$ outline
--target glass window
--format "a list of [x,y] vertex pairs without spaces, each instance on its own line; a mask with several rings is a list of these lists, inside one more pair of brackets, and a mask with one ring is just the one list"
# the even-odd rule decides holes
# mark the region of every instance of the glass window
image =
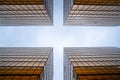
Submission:
[[72,64],[75,68],[77,65],[78,67],[77,62],[72,62]]
[[72,10],[76,10],[78,6],[79,5],[73,5]]
[[32,66],[40,66],[38,65],[42,62],[34,62],[34,65]]
[[40,62],[39,66],[44,66],[45,64],[45,62]]
[[36,62],[30,62],[26,65],[29,66],[34,66],[32,65]]

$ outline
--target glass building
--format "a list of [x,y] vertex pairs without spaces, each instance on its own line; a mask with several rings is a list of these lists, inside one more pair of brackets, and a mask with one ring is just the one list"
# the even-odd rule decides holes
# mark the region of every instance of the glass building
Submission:
[[64,48],[64,80],[120,80],[120,48],[110,47],[68,47]]
[[0,26],[17,26],[32,25],[52,25],[53,23],[53,0],[0,0]]
[[53,49],[49,47],[48,48],[28,47],[16,47],[18,48],[11,47],[13,48],[7,47],[1,47],[0,50],[0,80],[53,80]]
[[120,26],[120,0],[64,0],[64,24],[67,25],[74,25],[89,26]]

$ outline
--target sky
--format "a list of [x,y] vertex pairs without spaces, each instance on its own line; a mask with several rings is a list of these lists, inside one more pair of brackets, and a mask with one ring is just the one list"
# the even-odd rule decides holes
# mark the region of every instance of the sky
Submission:
[[63,80],[63,47],[120,47],[120,26],[112,27],[95,27],[89,26],[91,27],[79,26],[63,26],[63,1],[61,0],[54,0],[54,26],[19,26],[0,27],[0,47],[53,47],[54,49],[54,75],[53,80]]

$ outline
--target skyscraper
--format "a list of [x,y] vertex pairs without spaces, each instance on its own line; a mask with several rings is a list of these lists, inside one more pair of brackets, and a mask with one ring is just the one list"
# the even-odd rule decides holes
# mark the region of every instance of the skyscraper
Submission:
[[70,47],[66,47],[68,48],[64,48],[64,80],[119,80],[120,78],[120,48],[110,47],[85,47],[87,48],[83,47],[75,47],[77,48]]
[[18,48],[11,47],[13,48],[8,47],[8,48],[6,47],[2,48],[1,46],[0,51],[0,80],[53,80],[53,49],[51,48],[43,48],[33,47],[35,48],[31,47],[16,47]]
[[52,25],[53,23],[53,0],[0,0],[0,25],[3,26],[17,26],[32,25]]
[[74,25],[89,26],[119,26],[120,24],[120,0],[64,0],[64,24],[67,25]]

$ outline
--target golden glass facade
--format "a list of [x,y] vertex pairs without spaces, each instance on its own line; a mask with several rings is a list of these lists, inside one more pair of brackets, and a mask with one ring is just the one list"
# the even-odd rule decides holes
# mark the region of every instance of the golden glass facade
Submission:
[[64,24],[67,25],[76,25],[91,26],[119,26],[120,24],[120,0],[64,0]]
[[53,0],[0,0],[0,25],[3,26],[17,26],[32,25],[52,25],[53,23]]
[[92,48],[88,47],[84,48],[83,47],[79,47],[73,48],[74,47],[70,47],[68,48],[64,48],[64,80],[119,80],[120,78],[120,48],[110,47],[90,47]]
[[16,48],[0,48],[0,80],[53,80],[53,49],[51,48],[40,48],[24,47],[20,47]]

